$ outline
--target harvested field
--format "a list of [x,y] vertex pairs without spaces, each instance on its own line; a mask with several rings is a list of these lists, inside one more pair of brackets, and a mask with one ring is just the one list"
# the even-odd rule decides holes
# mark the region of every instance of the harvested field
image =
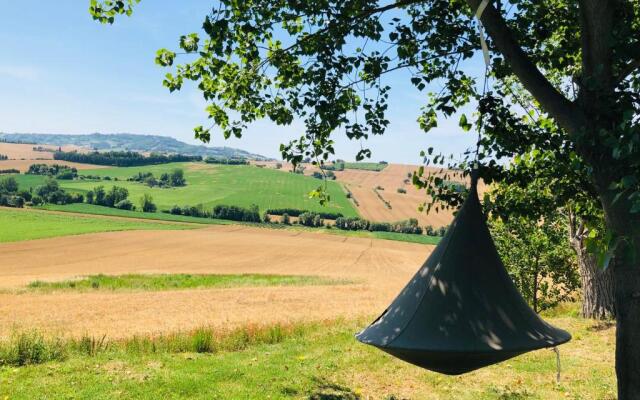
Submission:
[[100,166],[88,164],[84,164],[51,159],[41,160],[27,159],[29,160],[8,160],[0,161],[0,170],[11,169],[16,169],[22,172],[27,171],[32,164],[48,164],[46,165],[59,164],[66,165],[70,167],[74,167],[79,170],[84,170],[101,168],[105,168],[104,166]]
[[[0,336],[6,337],[14,329],[40,329],[50,333],[78,335],[107,335],[112,338],[128,337],[134,334],[151,334],[191,329],[204,325],[229,327],[252,323],[288,322],[343,317],[370,316],[382,311],[420,265],[431,250],[430,246],[380,240],[341,237],[316,233],[272,230],[234,226],[216,226],[210,228],[188,231],[151,231],[104,233],[2,244],[0,250]],[[99,273],[112,274],[137,273],[196,273],[313,275],[353,281],[351,285],[293,287],[261,287],[148,292],[82,293],[20,293],[20,288],[35,280],[62,280]]]
[[[18,160],[53,159],[53,151],[58,150],[58,146],[48,145],[22,144],[0,142],[0,154],[6,155],[13,160]],[[62,146],[62,151],[86,151],[86,149],[76,146]],[[37,147],[52,150],[52,151],[38,151],[32,150]]]
[[[441,211],[437,214],[433,211],[428,214],[418,211],[419,205],[425,202],[426,198],[424,191],[418,190],[410,183],[404,183],[404,179],[408,179],[408,174],[413,173],[418,167],[413,165],[389,164],[384,170],[379,172],[360,170],[353,170],[335,171],[338,181],[344,183],[351,192],[360,205],[356,208],[362,217],[371,220],[389,222],[417,218],[421,226],[430,225],[437,227],[448,225],[453,218],[451,211]],[[376,194],[373,189],[380,186],[385,190],[378,190],[380,195],[391,204],[391,209],[387,208],[383,202]],[[406,194],[398,193],[397,188],[402,188],[406,190]],[[483,191],[484,187],[480,186],[478,190]]]

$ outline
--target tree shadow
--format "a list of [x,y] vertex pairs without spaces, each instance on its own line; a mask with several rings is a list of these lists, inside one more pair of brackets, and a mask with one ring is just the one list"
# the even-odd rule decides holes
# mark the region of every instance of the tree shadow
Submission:
[[309,395],[308,400],[361,400],[362,397],[349,388],[345,386],[330,382],[325,378],[320,378],[314,377],[313,380],[315,382],[316,386],[312,393]]

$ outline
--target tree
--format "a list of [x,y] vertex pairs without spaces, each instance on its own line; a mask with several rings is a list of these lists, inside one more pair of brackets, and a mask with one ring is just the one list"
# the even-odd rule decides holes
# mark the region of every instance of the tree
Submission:
[[544,221],[527,219],[523,217],[515,217],[504,221],[498,218],[491,220],[490,225],[491,232],[502,260],[520,292],[536,312],[542,311],[555,306],[561,302],[574,299],[575,292],[579,285],[579,279],[575,257],[566,241],[567,231],[566,222],[562,220],[560,216],[549,216]]
[[0,180],[0,194],[5,194],[14,193],[18,191],[18,184],[15,178],[13,177],[5,177],[1,179]]
[[[291,124],[296,118],[305,122],[305,134],[280,148],[284,159],[296,164],[308,157],[316,163],[327,160],[334,151],[331,135],[339,131],[356,140],[384,133],[389,122],[385,117],[391,87],[382,80],[388,73],[404,71],[418,91],[437,83],[443,89],[431,95],[417,121],[426,132],[437,125],[439,119],[452,116],[468,103],[478,102],[480,113],[471,124],[464,113],[460,118],[461,129],[484,126],[478,161],[480,177],[490,182],[502,169],[497,159],[545,145],[551,152],[574,160],[574,167],[583,170],[595,191],[593,198],[603,210],[605,230],[599,247],[615,278],[617,325],[616,369],[619,399],[640,399],[640,66],[640,3],[633,0],[592,0],[543,2],[531,0],[489,1],[480,18],[485,29],[495,93],[482,91],[471,74],[474,55],[481,47],[473,16],[483,0],[366,0],[303,2],[222,0],[203,21],[204,41],[195,33],[182,36],[179,43],[182,52],[197,55],[194,60],[178,66],[163,82],[170,91],[180,90],[185,81],[195,81],[210,105],[206,108],[213,125],[195,127],[196,137],[209,142],[211,128],[217,125],[226,137],[241,136],[248,123],[266,117],[280,125]],[[112,22],[117,14],[129,14],[138,0],[91,2],[90,12],[100,22]],[[553,145],[538,142],[521,122],[522,115],[541,114],[555,133]],[[528,94],[535,106],[523,113],[514,109],[518,94],[505,91],[514,84]],[[157,52],[156,63],[171,68],[178,53],[163,48]],[[424,153],[427,161],[443,165],[445,158],[429,149]],[[362,148],[356,155],[357,161],[371,156],[370,149]],[[421,179],[423,169],[414,175],[414,183],[434,187]],[[323,200],[324,192],[318,189],[315,193]],[[452,195],[453,206],[460,195]]]
[[149,194],[145,193],[140,199],[140,207],[143,212],[149,212],[151,213],[156,212],[157,208],[155,204],[153,203],[153,199]]

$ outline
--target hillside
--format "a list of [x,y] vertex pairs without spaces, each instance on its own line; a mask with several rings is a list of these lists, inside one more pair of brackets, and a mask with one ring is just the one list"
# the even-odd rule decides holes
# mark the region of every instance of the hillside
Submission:
[[106,134],[98,133],[76,135],[64,134],[18,133],[0,133],[0,140],[25,143],[55,145],[53,146],[74,145],[99,150],[125,150],[149,152],[174,153],[207,157],[240,157],[257,160],[267,160],[263,155],[253,154],[243,150],[227,147],[210,147],[202,145],[191,145],[170,137],[155,135],[145,135],[125,133]]

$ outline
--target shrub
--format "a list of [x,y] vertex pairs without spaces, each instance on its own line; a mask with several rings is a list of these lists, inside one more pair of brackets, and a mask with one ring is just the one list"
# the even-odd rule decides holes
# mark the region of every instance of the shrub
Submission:
[[8,160],[8,156],[3,154],[0,154],[0,161],[3,160]]
[[11,168],[13,169],[6,169],[0,170],[0,174],[19,174],[20,172],[19,170],[15,169]]
[[169,211],[170,214],[177,215],[182,215],[182,210],[179,206],[175,205],[174,206],[173,205]]
[[402,188],[398,188],[397,191],[397,192],[401,194],[405,194],[407,193],[406,189]]
[[142,211],[146,213],[147,212],[151,213],[156,212],[157,208],[155,204],[153,203],[153,199],[149,194],[145,193],[140,199],[140,207]]
[[248,222],[260,222],[260,217],[259,210],[257,205],[252,205],[249,209],[236,206],[216,205],[213,210],[212,215],[213,219],[214,218]]
[[214,157],[210,157],[204,160],[207,163],[212,164],[235,165],[248,165],[249,161],[243,158],[224,158]]
[[134,207],[131,201],[127,199],[123,199],[114,205],[115,208],[125,210],[130,210],[134,209]]
[[0,180],[0,194],[5,194],[14,193],[18,191],[18,185],[17,180],[13,177],[5,177],[1,179]]
[[[267,214],[274,215],[282,215],[285,213],[290,216],[297,217],[304,213],[307,213],[311,211],[291,208],[280,208],[278,209],[268,209],[264,212]],[[344,217],[342,213],[332,212],[314,212],[317,214],[323,219],[336,219],[340,217]]]
[[298,223],[305,226],[316,227],[324,226],[323,225],[323,221],[319,215],[315,213],[310,212],[307,212],[300,214],[298,218]]

